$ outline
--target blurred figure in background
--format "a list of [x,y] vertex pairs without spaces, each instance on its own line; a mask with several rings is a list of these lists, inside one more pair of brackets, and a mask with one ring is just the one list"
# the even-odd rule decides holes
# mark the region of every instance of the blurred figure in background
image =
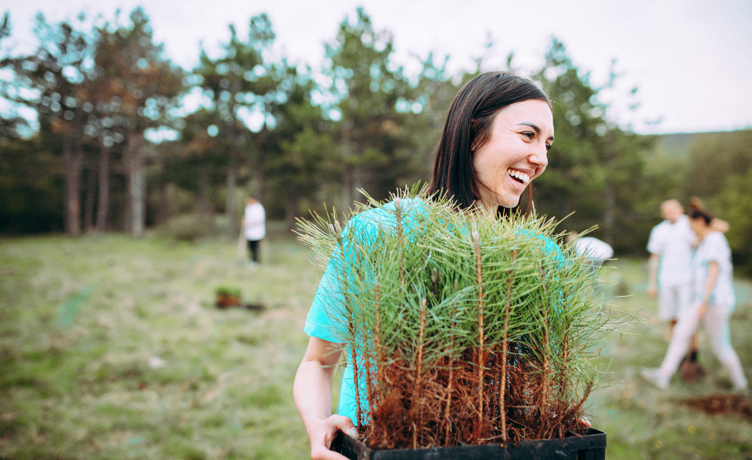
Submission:
[[[649,266],[648,293],[651,298],[658,297],[658,315],[660,319],[669,323],[668,340],[671,340],[673,330],[679,319],[690,307],[692,292],[691,281],[692,277],[690,268],[693,247],[697,239],[696,234],[691,230],[688,217],[684,213],[684,208],[677,199],[668,199],[661,204],[661,213],[664,221],[653,228],[650,235],[647,248],[650,253]],[[682,378],[686,381],[693,381],[704,376],[705,372],[697,363],[698,353],[697,335],[692,337],[688,353],[682,363]],[[728,223],[719,219],[712,219],[711,226],[716,230],[723,232],[728,231]],[[703,205],[696,197],[690,200],[690,206],[699,209]]]
[[595,263],[600,264],[606,260],[612,258],[614,253],[612,248],[608,243],[593,237],[579,237],[579,233],[575,232],[572,232],[565,237],[565,242],[573,246],[579,256],[586,257]]
[[259,262],[259,243],[266,236],[265,223],[265,211],[261,203],[253,197],[247,197],[243,221],[244,233],[248,246],[250,258],[249,262],[252,267],[256,267]]
[[692,204],[689,222],[691,229],[697,236],[698,241],[696,250],[691,262],[692,282],[692,296],[691,306],[679,319],[674,330],[668,350],[660,368],[656,369],[643,369],[641,374],[644,379],[662,389],[668,388],[669,381],[679,366],[682,358],[689,348],[694,335],[702,320],[708,334],[712,350],[729,373],[733,383],[733,391],[742,394],[748,393],[748,384],[737,355],[730,342],[729,319],[735,305],[735,297],[733,287],[733,271],[730,248],[724,235],[713,226],[713,218],[710,213],[697,207],[698,201]]
[[[668,340],[671,340],[674,328],[681,316],[689,309],[692,293],[690,268],[693,244],[697,237],[691,229],[683,207],[677,199],[668,199],[661,204],[661,214],[664,220],[652,229],[647,247],[650,254],[649,263],[648,295],[652,298],[658,297],[658,318],[669,323]],[[692,336],[687,362],[697,363],[697,336]],[[698,367],[695,378],[702,376],[704,372]]]

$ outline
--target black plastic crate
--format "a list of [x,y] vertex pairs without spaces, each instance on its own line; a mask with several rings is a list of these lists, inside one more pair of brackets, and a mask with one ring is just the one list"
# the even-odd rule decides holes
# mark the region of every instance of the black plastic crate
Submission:
[[357,440],[341,432],[334,439],[331,449],[353,460],[533,460],[537,459],[576,460],[605,460],[606,434],[590,427],[585,434],[568,433],[567,437],[559,439],[524,441],[503,445],[499,443],[491,444],[441,448],[413,449],[374,450]]

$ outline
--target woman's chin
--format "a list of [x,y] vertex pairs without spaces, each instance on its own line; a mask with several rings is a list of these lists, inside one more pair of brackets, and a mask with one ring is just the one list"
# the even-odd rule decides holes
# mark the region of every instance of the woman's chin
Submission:
[[485,207],[495,209],[498,207],[511,208],[518,206],[521,198],[521,194],[519,195],[512,193],[496,193],[489,196],[483,197],[482,201]]
[[505,198],[507,199],[500,200],[499,205],[500,206],[506,208],[513,208],[519,205],[520,199],[520,197],[509,196]]

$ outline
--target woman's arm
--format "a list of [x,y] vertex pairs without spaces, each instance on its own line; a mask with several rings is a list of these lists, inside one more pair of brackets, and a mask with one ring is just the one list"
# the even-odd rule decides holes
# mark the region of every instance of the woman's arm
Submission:
[[660,255],[656,254],[651,254],[648,263],[649,271],[649,275],[647,291],[649,296],[653,298],[657,297],[657,275]]
[[311,458],[315,460],[345,460],[347,458],[329,450],[331,443],[338,431],[343,431],[357,438],[357,432],[352,422],[349,418],[339,415],[331,415],[331,398],[333,373],[341,352],[336,344],[311,336],[306,352],[295,376],[293,393],[296,406],[306,428],[311,447]]
[[708,306],[708,302],[719,273],[719,266],[717,262],[711,260],[708,267],[708,274],[706,284],[705,292],[699,312],[702,317],[707,310]]
[[713,218],[710,223],[710,227],[714,230],[719,231],[723,233],[727,233],[730,227],[728,222],[725,221],[721,219],[715,218]]

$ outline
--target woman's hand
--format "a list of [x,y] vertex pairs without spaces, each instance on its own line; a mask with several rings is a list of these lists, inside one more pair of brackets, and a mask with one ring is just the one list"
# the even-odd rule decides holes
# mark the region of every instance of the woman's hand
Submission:
[[352,421],[347,417],[335,414],[315,424],[309,432],[309,436],[311,445],[311,456],[312,460],[345,460],[347,458],[330,450],[332,442],[338,431],[342,431],[352,437],[357,438],[358,433]]
[[700,319],[704,316],[707,311],[708,307],[708,299],[712,294],[719,272],[719,266],[718,262],[714,261],[709,261],[708,266],[707,277],[705,291],[705,296],[703,297],[703,301],[700,305],[698,309],[698,314]]
[[708,305],[706,301],[703,301],[698,308],[698,313],[699,319],[702,319],[706,313],[708,309]]
[[331,443],[339,430],[357,436],[353,423],[349,418],[339,415],[331,415],[331,397],[333,372],[341,353],[341,346],[315,337],[311,337],[304,357],[297,371],[294,384],[293,393],[296,406],[306,427],[310,442],[312,459],[331,460],[347,460],[344,456],[330,451]]

